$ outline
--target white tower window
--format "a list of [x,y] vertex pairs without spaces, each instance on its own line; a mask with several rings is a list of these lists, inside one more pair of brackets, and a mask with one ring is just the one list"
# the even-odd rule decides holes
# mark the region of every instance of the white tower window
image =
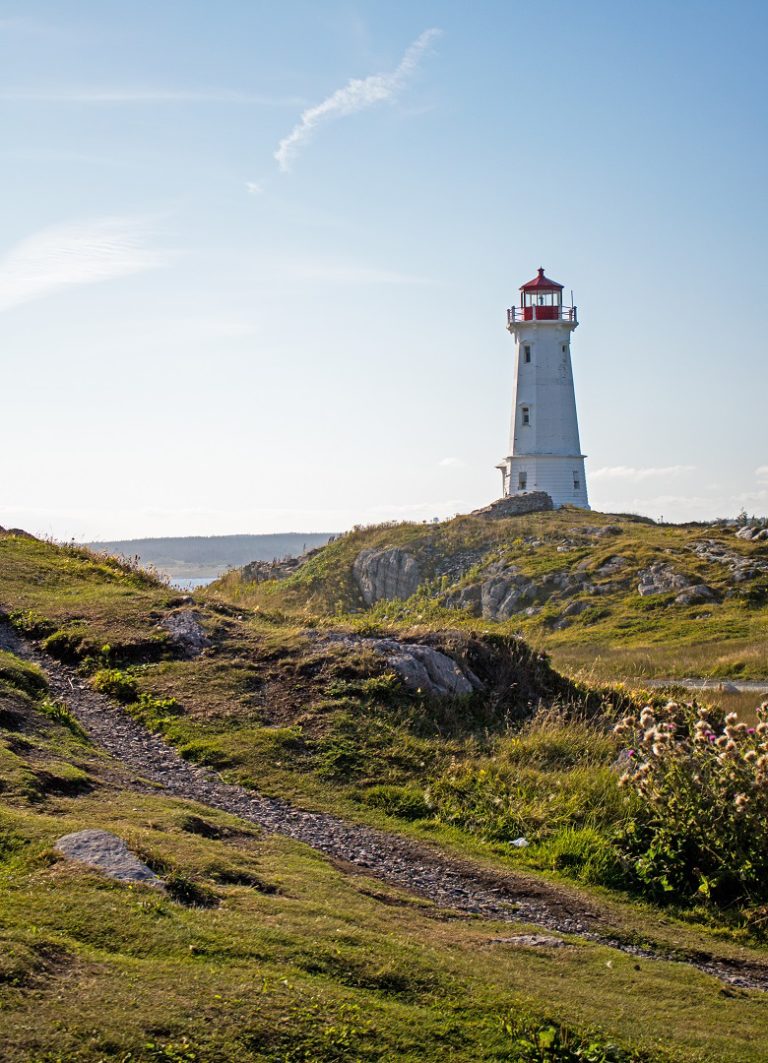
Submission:
[[527,406],[523,406],[521,411],[522,417],[522,425],[530,425],[530,408]]
[[581,485],[580,477],[577,470],[573,470],[573,488],[575,492],[579,492]]
[[520,471],[518,475],[518,490],[527,490],[527,471]]
[[531,349],[530,345],[524,345],[524,360],[527,364],[531,362]]

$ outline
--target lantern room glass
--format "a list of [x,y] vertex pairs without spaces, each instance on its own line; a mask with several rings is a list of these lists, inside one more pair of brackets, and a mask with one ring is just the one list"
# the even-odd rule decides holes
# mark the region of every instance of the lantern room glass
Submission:
[[527,291],[523,293],[523,301],[522,305],[525,307],[539,306],[558,307],[562,305],[562,293],[559,291],[550,291],[546,292],[540,291]]

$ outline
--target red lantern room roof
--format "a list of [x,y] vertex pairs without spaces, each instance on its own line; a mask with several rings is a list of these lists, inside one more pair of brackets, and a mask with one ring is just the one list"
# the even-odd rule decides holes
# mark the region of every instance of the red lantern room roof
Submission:
[[543,267],[539,267],[537,277],[521,286],[520,291],[543,290],[547,290],[554,291],[563,289],[563,285],[551,280],[545,276]]

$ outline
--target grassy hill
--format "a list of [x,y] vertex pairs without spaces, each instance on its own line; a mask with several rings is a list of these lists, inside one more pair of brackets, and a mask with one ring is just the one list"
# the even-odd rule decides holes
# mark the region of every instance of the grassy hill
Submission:
[[342,536],[308,557],[300,567],[287,570],[253,567],[227,574],[210,589],[231,600],[300,617],[346,616],[374,624],[477,627],[508,633],[519,632],[535,646],[549,651],[559,666],[601,678],[706,676],[768,678],[768,543],[740,541],[728,525],[660,525],[645,519],[566,509],[494,520],[487,515],[461,516],[437,525],[407,523],[363,528]]
[[[203,1063],[370,1060],[662,1063],[757,1063],[768,1056],[765,992],[725,986],[713,975],[670,959],[697,956],[761,965],[768,961],[759,897],[720,908],[715,900],[668,898],[663,907],[630,881],[617,839],[643,810],[618,782],[623,739],[612,731],[618,713],[637,705],[635,694],[570,681],[499,623],[459,616],[460,626],[439,627],[442,607],[425,598],[429,621],[409,626],[401,603],[383,602],[396,619],[374,621],[369,610],[336,618],[296,619],[331,576],[354,593],[346,568],[374,533],[388,549],[393,536],[445,535],[454,544],[468,541],[455,522],[437,529],[418,526],[355,533],[312,557],[298,576],[261,585],[256,607],[243,600],[254,591],[237,583],[195,603],[125,562],[11,535],[0,535],[0,613],[48,658],[67,662],[75,681],[105,692],[194,763],[212,765],[225,780],[411,839],[483,874],[513,874],[562,892],[565,906],[589,908],[595,933],[644,948],[637,956],[573,934],[558,948],[517,947],[509,937],[532,928],[454,912],[251,824],[141,783],[86,738],[67,706],[55,701],[39,669],[0,651],[0,1028],[4,1057],[12,1063],[116,1060]],[[56,855],[55,838],[84,827],[111,830],[176,886],[166,894],[109,880]],[[436,697],[407,685],[385,654],[417,649],[447,655],[482,681],[471,695]],[[205,649],[192,653],[174,632],[191,612],[205,635]],[[498,527],[472,521],[477,545],[498,541]]]

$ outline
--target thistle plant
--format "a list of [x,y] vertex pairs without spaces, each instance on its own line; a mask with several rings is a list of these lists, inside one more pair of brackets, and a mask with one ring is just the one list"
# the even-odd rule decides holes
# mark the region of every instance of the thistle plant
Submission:
[[739,721],[736,712],[724,716],[709,708],[670,702],[661,708],[647,706],[637,715],[626,716],[614,730],[627,741],[619,786],[635,791],[634,814],[621,839],[631,876],[654,897],[687,902],[704,898],[720,905],[758,905],[768,901],[768,701],[758,708],[755,727]]

